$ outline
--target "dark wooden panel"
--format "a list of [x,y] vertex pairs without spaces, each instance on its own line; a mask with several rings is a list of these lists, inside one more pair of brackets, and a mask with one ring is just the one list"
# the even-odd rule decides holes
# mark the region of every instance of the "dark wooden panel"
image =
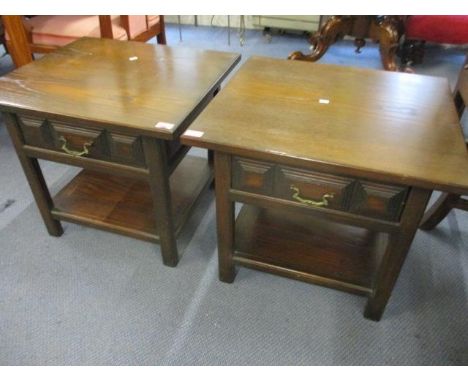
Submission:
[[53,137],[48,121],[44,118],[41,118],[23,115],[17,115],[18,126],[20,127],[23,137],[25,143],[30,145],[35,146],[46,148],[54,148]]
[[250,160],[244,158],[234,157],[232,160],[232,167],[233,171],[232,178],[232,187],[236,189],[251,192],[257,192],[266,195],[270,195],[273,193],[274,177],[274,172],[275,166],[272,164],[264,162]]
[[395,221],[399,220],[400,215],[408,192],[408,188],[381,184],[364,181],[356,181],[355,187],[351,203],[350,211],[367,216]]
[[145,162],[144,157],[141,140],[141,137],[137,136],[133,136],[114,133],[110,133],[109,145],[111,157],[114,160],[118,162],[132,165],[143,166]]
[[275,195],[283,199],[296,201],[293,197],[295,191],[291,189],[291,185],[300,190],[300,197],[306,199],[320,202],[325,194],[334,196],[331,198],[327,198],[328,204],[326,208],[341,210],[346,211],[348,208],[350,199],[352,192],[352,186],[353,180],[349,178],[330,175],[322,173],[280,166],[277,172],[277,180],[275,190]]
[[330,286],[338,287],[331,279],[347,284],[347,289],[352,289],[351,285],[355,285],[356,291],[370,290],[372,282],[371,276],[376,234],[365,229],[333,223],[318,219],[302,214],[297,214],[245,205],[242,209],[236,221],[235,250],[236,255],[255,261],[290,270],[299,272],[298,277],[303,273],[319,276],[325,279],[323,283],[328,280]]

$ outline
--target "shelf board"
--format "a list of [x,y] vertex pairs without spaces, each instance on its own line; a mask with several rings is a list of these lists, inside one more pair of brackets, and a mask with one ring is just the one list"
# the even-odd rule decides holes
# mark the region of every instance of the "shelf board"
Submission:
[[250,205],[243,205],[236,222],[234,262],[241,265],[273,273],[354,293],[367,295],[372,292],[372,276],[378,252],[381,248],[381,235],[388,235],[383,233],[378,233],[362,228],[335,223],[300,213],[292,213],[270,209],[264,209]]
[[[149,185],[146,181],[139,180],[87,170],[83,170],[53,198],[54,203],[53,216],[59,219],[86,225],[158,243],[159,239],[156,231],[155,216]],[[203,188],[212,180],[212,172],[206,159],[192,156],[186,156],[171,175],[170,180],[172,197],[174,225],[178,234]]]

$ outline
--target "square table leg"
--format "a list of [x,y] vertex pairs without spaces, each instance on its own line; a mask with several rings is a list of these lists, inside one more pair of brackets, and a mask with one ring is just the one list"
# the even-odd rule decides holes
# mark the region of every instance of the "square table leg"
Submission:
[[17,125],[16,119],[12,114],[3,113],[3,117],[11,137],[24,172],[32,191],[35,200],[39,209],[40,213],[48,231],[51,236],[61,236],[63,233],[63,229],[60,222],[52,217],[51,211],[53,207],[53,202],[39,164],[37,159],[29,157],[24,153],[23,148],[24,141]]
[[147,137],[143,137],[143,145],[146,161],[149,171],[149,181],[155,212],[156,227],[160,243],[162,256],[164,264],[171,267],[175,267],[178,262],[178,255],[173,218],[170,185],[170,174],[167,155],[163,141],[158,139]]
[[230,156],[216,151],[214,155],[215,165],[215,182],[216,204],[217,229],[218,243],[219,277],[220,281],[231,283],[234,281],[236,273],[233,260],[234,238],[234,226],[235,222],[234,209],[234,203],[229,198],[229,193],[231,178],[231,165]]
[[364,316],[375,321],[379,321],[383,313],[404,262],[414,238],[428,202],[431,195],[431,191],[421,189],[413,188],[408,197],[404,211],[401,218],[401,225],[399,231],[390,235],[389,241],[378,270],[374,280],[374,292],[369,298],[365,309]]

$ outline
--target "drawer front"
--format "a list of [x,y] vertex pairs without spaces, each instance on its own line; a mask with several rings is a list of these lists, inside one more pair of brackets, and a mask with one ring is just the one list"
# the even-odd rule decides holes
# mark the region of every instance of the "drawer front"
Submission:
[[382,184],[352,177],[340,176],[298,168],[244,158],[232,157],[232,188],[234,189],[290,201],[307,208],[311,207],[337,210],[357,215],[391,221],[398,221],[405,204],[409,188],[402,186]]
[[356,181],[356,184],[350,206],[350,211],[357,214],[386,220],[397,221],[399,220],[408,192],[408,188],[398,186],[381,184],[365,181]]
[[278,166],[275,188],[275,196],[280,198],[297,202],[306,205],[310,205],[318,207],[324,207],[344,211],[348,210],[353,188],[353,179],[341,177],[305,170],[286,167]]
[[89,158],[102,159],[106,159],[108,156],[108,152],[106,143],[105,130],[100,129],[77,127],[69,124],[58,122],[50,121],[50,125],[53,131],[55,149],[74,156],[84,156]]
[[53,150],[68,154],[74,157],[84,157],[120,163],[138,167],[144,167],[145,163],[141,140],[141,136],[134,136],[111,132],[106,129],[92,126],[88,127],[77,126],[69,123],[54,120],[50,120],[42,118],[18,115],[18,120],[19,126],[22,131],[25,143],[31,146]]
[[234,157],[232,162],[233,172],[232,187],[239,190],[267,195],[272,195],[274,182],[274,173],[275,165],[263,162],[246,159],[242,158]]

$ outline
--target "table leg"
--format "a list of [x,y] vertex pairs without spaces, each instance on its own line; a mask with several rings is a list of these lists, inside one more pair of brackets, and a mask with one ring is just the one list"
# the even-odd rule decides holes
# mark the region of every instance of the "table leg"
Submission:
[[170,187],[170,175],[167,155],[163,141],[158,139],[147,137],[143,137],[143,146],[146,160],[149,170],[149,181],[155,212],[156,227],[160,242],[162,256],[164,264],[171,267],[175,267],[178,262],[178,254],[172,212],[172,205]]
[[21,164],[32,191],[33,195],[49,234],[53,236],[61,236],[63,233],[63,229],[60,222],[52,217],[51,211],[53,207],[53,202],[46,183],[45,181],[37,159],[26,156],[22,148],[24,143],[23,138],[17,126],[16,118],[10,114],[4,113],[3,116],[8,130],[11,137]]
[[437,226],[448,214],[456,203],[460,198],[460,195],[455,194],[443,193],[437,200],[428,210],[425,214],[420,224],[420,228],[424,230],[431,230]]
[[231,283],[234,281],[236,273],[233,261],[235,219],[234,212],[234,203],[229,198],[229,194],[231,175],[231,163],[229,155],[219,152],[215,152],[216,206],[217,225],[218,247],[219,271],[219,279],[224,282]]
[[401,218],[401,226],[399,232],[391,234],[388,245],[378,269],[374,282],[374,293],[368,300],[364,314],[365,317],[376,321],[380,320],[407,255],[417,230],[420,221],[431,194],[431,191],[413,188],[409,194],[405,209]]

